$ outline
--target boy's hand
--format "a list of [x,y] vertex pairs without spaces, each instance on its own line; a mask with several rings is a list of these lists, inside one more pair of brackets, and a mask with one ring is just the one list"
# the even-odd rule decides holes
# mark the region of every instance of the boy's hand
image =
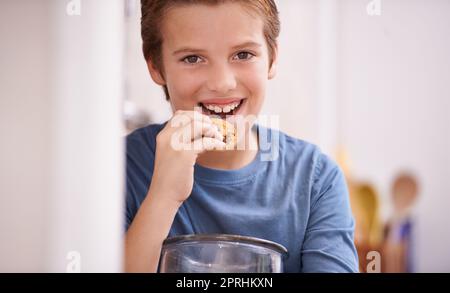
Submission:
[[177,111],[171,119],[156,137],[156,151],[154,169],[150,190],[152,195],[160,198],[157,200],[167,200],[179,206],[188,198],[193,188],[194,172],[194,167],[198,154],[210,149],[224,149],[226,145],[223,141],[223,137],[216,127],[211,121],[209,117],[200,113],[193,111]]

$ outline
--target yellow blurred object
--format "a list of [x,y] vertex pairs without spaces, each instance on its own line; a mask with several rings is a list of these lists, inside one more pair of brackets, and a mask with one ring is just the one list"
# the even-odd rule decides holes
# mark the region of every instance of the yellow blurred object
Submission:
[[354,194],[352,197],[352,206],[356,221],[358,237],[357,241],[372,246],[378,246],[382,240],[382,227],[379,214],[379,199],[374,187],[368,183],[356,184],[354,190]]
[[335,154],[337,164],[339,165],[348,181],[351,175],[350,172],[350,162],[349,157],[347,152],[343,146],[339,146],[336,151]]
[[366,183],[362,183],[354,179],[351,170],[351,164],[348,153],[342,145],[336,149],[335,156],[337,162],[345,176],[347,183],[352,211],[355,221],[355,226],[354,241],[358,253],[359,263],[359,268],[360,272],[367,272],[368,261],[367,256],[370,251],[381,251],[381,244],[383,239],[382,228],[382,224],[380,220],[380,207],[379,198],[374,187],[370,184]]

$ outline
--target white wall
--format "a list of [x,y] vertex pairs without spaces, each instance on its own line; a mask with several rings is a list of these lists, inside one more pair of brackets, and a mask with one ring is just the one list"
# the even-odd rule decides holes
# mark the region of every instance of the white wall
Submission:
[[122,115],[123,89],[124,6],[121,0],[107,0],[81,1],[81,16],[68,16],[64,13],[67,2],[55,0],[52,3],[52,59],[53,71],[51,88],[54,99],[54,144],[52,178],[52,193],[50,204],[47,208],[51,211],[48,259],[50,271],[60,271],[65,268],[68,262],[66,256],[71,250],[80,254],[82,272],[118,272],[122,270],[122,257],[124,185],[124,151]]
[[0,135],[1,139],[0,160],[0,272],[66,272],[67,266],[78,258],[67,259],[68,253],[75,250],[81,258],[79,265],[68,267],[83,272],[120,272],[122,267],[124,152],[122,133],[122,93],[123,70],[121,62],[123,55],[123,2],[106,0],[81,1],[81,16],[70,16],[66,15],[66,5],[71,1],[47,0],[5,0],[0,3],[0,37],[1,41],[0,68]]
[[318,61],[318,43],[319,39],[317,33],[319,20],[318,1],[303,0],[299,1],[277,1],[280,13],[281,23],[281,31],[279,41],[279,61],[277,75],[273,80],[269,81],[267,95],[261,114],[279,115],[281,129],[291,135],[311,141],[317,141],[319,137],[317,131],[318,127],[315,123],[316,118],[314,106],[316,102],[314,98],[318,95],[317,85],[319,72],[317,67]]
[[0,271],[37,271],[42,269],[45,258],[45,240],[47,233],[46,207],[50,190],[51,133],[48,131],[52,110],[49,93],[49,53],[45,44],[49,39],[49,5],[43,1],[22,1],[6,0],[1,2],[0,9],[0,141]]
[[439,271],[450,272],[450,230],[448,226],[450,215],[447,210],[450,205],[448,173],[450,175],[450,118],[449,114],[450,107],[450,2],[445,0],[399,0],[381,1],[381,15],[369,17],[366,12],[366,5],[369,1],[348,0],[340,2],[339,79],[341,106],[342,139],[351,157],[354,175],[361,179],[373,181],[387,203],[390,183],[394,175],[401,169],[409,169],[416,172],[421,182],[420,200],[417,209],[417,226],[416,243],[417,269],[422,272]]

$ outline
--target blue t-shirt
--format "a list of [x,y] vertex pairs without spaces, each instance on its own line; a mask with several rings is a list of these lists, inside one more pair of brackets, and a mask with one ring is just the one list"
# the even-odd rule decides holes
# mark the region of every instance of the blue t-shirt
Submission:
[[[280,131],[258,126],[254,126],[259,131],[260,149],[255,159],[245,167],[235,170],[223,170],[207,168],[196,164],[194,168],[194,184],[191,196],[179,207],[168,236],[191,234],[218,233],[233,234],[257,237],[280,243],[288,249],[289,255],[285,262],[285,272],[358,272],[358,259],[353,240],[354,222],[350,209],[348,191],[343,173],[338,166],[315,145],[289,136]],[[152,176],[155,154],[156,136],[165,124],[155,124],[136,130],[127,137],[126,202],[126,229],[130,225],[148,191]]]

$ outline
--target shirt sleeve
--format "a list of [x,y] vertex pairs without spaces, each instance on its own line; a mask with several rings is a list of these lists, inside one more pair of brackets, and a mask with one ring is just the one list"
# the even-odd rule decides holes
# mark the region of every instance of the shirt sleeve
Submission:
[[325,154],[319,154],[314,172],[314,176],[311,197],[309,218],[301,253],[301,272],[358,272],[358,258],[353,239],[354,231],[354,220],[351,211],[348,190],[344,176],[339,167],[330,159]]
[[140,129],[127,137],[126,142],[126,183],[125,206],[125,221],[124,225],[125,231],[127,231],[133,220],[142,202],[146,197],[153,173],[154,159],[154,138],[155,134],[149,129]]

